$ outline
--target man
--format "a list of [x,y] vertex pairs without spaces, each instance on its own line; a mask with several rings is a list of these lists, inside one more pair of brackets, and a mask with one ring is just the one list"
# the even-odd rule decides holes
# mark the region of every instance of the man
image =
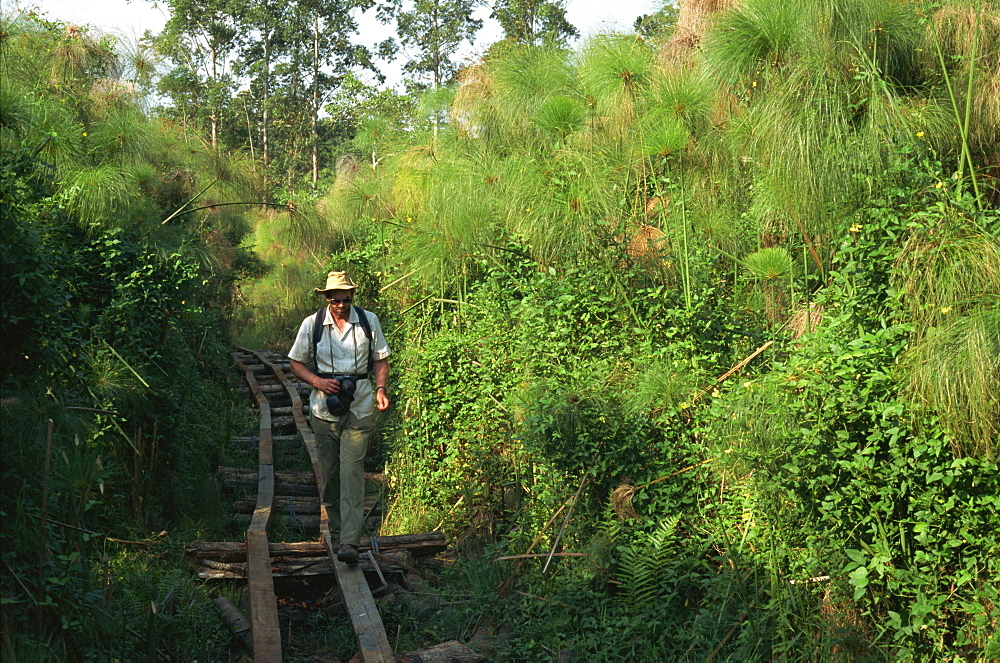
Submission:
[[[364,459],[374,424],[374,407],[383,412],[391,406],[387,390],[389,349],[376,315],[352,304],[356,285],[345,272],[329,272],[324,287],[314,291],[325,295],[327,307],[303,320],[289,355],[293,374],[313,387],[310,397],[310,423],[315,436],[325,483],[319,497],[328,510],[332,541],[339,542],[337,560],[351,564],[357,564],[363,515],[364,485]],[[321,321],[322,330],[315,330],[317,321]]]

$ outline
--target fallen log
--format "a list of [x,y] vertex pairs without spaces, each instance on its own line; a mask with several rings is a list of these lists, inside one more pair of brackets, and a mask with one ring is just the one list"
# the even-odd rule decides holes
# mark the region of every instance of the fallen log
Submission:
[[[423,533],[374,537],[381,553],[403,549],[407,549],[414,557],[431,556],[447,550],[447,543],[442,532],[436,531]],[[246,560],[246,548],[244,542],[195,542],[184,551],[189,559],[210,559],[222,562],[237,562]],[[290,543],[270,543],[269,554],[273,557],[309,557],[323,555],[326,550],[323,542],[315,541]],[[371,550],[371,537],[361,539],[360,551]]]
[[240,641],[247,650],[252,650],[251,631],[251,627],[248,621],[244,616],[232,603],[228,598],[220,596],[215,599],[214,602],[216,608],[230,632]]
[[[273,513],[270,520],[272,526],[279,524],[283,527],[301,530],[309,537],[318,535],[320,528],[320,515],[299,514],[291,515],[287,512],[281,513]],[[233,513],[231,517],[234,523],[239,527],[249,526],[253,514]],[[376,529],[381,521],[381,513],[376,511],[373,515],[373,525]]]
[[397,663],[475,663],[486,661],[486,657],[476,652],[466,645],[456,640],[452,640],[424,649],[397,656]]
[[[274,421],[274,417],[287,417],[293,415],[292,406],[288,406],[286,407],[270,407],[269,409],[272,416],[272,422]],[[254,415],[260,412],[257,408],[248,408],[247,413],[250,415]],[[303,413],[308,414],[308,406],[303,406]]]
[[[275,494],[279,494],[287,496],[312,497],[318,496],[318,490],[315,484],[311,485],[281,482],[274,485]],[[239,490],[249,492],[255,495],[256,493],[258,481],[256,478],[252,479],[244,479],[228,478],[223,480],[223,487],[226,491],[233,492]]]
[[[272,436],[272,444],[275,446],[281,446],[286,448],[291,447],[297,447],[301,445],[301,436],[297,435],[286,435]],[[231,442],[237,446],[249,446],[254,447],[259,444],[259,436],[238,436],[231,438]]]
[[[254,363],[256,358],[252,358],[254,359],[243,361],[253,373],[269,373],[273,370],[264,364],[260,363]],[[272,362],[272,364],[283,370],[290,370],[290,365],[287,361],[283,362]]]
[[271,418],[272,429],[275,430],[292,431],[297,430],[293,416],[278,416]]
[[[316,480],[314,473],[310,470],[289,470],[285,471],[275,471],[274,475],[277,482],[287,484],[303,484],[314,485]],[[247,468],[227,466],[218,466],[215,474],[221,478],[255,482],[258,478],[257,468]],[[384,482],[384,474],[365,472],[365,481],[380,483]],[[288,436],[298,440],[298,436]]]
[[[284,577],[288,578],[335,574],[332,560],[327,556],[316,557],[276,558],[271,559],[271,571],[273,577]],[[211,580],[224,579],[246,579],[246,562],[236,562],[224,563],[206,559],[198,560],[196,575],[199,579]],[[405,567],[409,567],[412,560],[408,552],[404,550],[380,554],[380,569],[383,574],[391,574],[405,575]],[[364,556],[359,559],[359,567],[370,581],[378,585],[382,584],[374,565]]]
[[[294,513],[298,515],[319,515],[319,502],[317,497],[299,497],[282,495],[280,487],[276,485],[274,498],[272,504],[275,515],[279,515],[283,512]],[[233,512],[247,514],[252,513],[257,507],[257,495],[248,495],[233,502]],[[365,500],[364,505],[364,514],[372,513],[376,516],[380,515],[382,510],[374,500]]]

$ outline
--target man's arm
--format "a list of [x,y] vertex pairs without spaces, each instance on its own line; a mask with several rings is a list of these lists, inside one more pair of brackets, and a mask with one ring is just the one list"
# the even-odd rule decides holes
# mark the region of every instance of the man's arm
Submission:
[[[390,401],[387,389],[387,384],[389,373],[389,368],[388,359],[382,359],[374,361],[374,372],[376,396],[376,404],[379,411],[384,411],[388,409],[390,405]],[[293,363],[293,371],[295,370]]]
[[[290,358],[290,366],[292,373],[304,382],[328,395],[340,392],[340,385],[337,380],[321,378],[313,373],[302,363]],[[388,374],[388,368],[386,365],[386,377]],[[377,372],[377,361],[376,363],[376,374]]]

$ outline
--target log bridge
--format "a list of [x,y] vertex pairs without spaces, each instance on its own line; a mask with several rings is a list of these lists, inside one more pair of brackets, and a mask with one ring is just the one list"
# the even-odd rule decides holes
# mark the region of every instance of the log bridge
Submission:
[[[336,560],[337,542],[330,540],[327,511],[318,501],[318,487],[324,485],[314,437],[305,417],[302,396],[307,390],[286,375],[287,359],[275,354],[239,348],[233,354],[236,366],[242,371],[260,415],[259,434],[233,440],[257,451],[258,469],[219,468],[218,475],[226,487],[256,485],[256,500],[252,503],[237,502],[237,508],[250,513],[245,542],[225,543],[197,542],[187,549],[188,558],[197,568],[197,575],[204,579],[245,579],[249,592],[249,625],[238,626],[233,630],[252,646],[254,660],[262,662],[282,661],[282,647],[273,577],[334,574],[356,639],[361,659],[366,662],[396,661],[366,575],[385,583],[384,576],[390,573],[418,572],[412,565],[412,556],[437,554],[447,547],[441,532],[373,537],[362,541],[362,564],[350,566]],[[309,518],[318,524],[321,540],[292,543],[269,543],[268,530],[280,511],[291,511],[299,522]],[[274,465],[275,441],[288,448],[299,444],[307,450],[312,466],[312,472],[276,471]],[[281,416],[274,416],[269,396],[277,402],[289,400],[292,404],[279,410]],[[483,660],[465,647],[472,658],[458,656],[456,660]],[[234,619],[238,623],[242,615],[233,609]],[[377,505],[366,503],[366,511],[370,512]],[[225,607],[219,606],[228,623]]]

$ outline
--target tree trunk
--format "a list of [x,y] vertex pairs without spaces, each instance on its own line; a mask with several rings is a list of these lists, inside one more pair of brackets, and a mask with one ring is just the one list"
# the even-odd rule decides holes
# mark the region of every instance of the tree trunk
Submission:
[[265,200],[270,200],[268,192],[270,156],[269,125],[270,119],[269,109],[270,105],[270,45],[271,33],[266,27],[263,43],[263,49],[264,71],[262,81],[262,110],[261,143],[263,170],[263,179]]
[[319,143],[317,125],[318,127],[319,99],[319,77],[320,73],[319,50],[320,25],[318,10],[314,10],[313,60],[313,83],[311,117],[311,180],[313,190],[318,186],[318,147]]
[[216,88],[212,95],[212,108],[209,116],[210,122],[210,139],[212,150],[216,152],[218,145],[218,121],[219,111],[217,61],[217,48],[213,39],[210,45],[211,53],[210,57],[212,72],[212,84]]

